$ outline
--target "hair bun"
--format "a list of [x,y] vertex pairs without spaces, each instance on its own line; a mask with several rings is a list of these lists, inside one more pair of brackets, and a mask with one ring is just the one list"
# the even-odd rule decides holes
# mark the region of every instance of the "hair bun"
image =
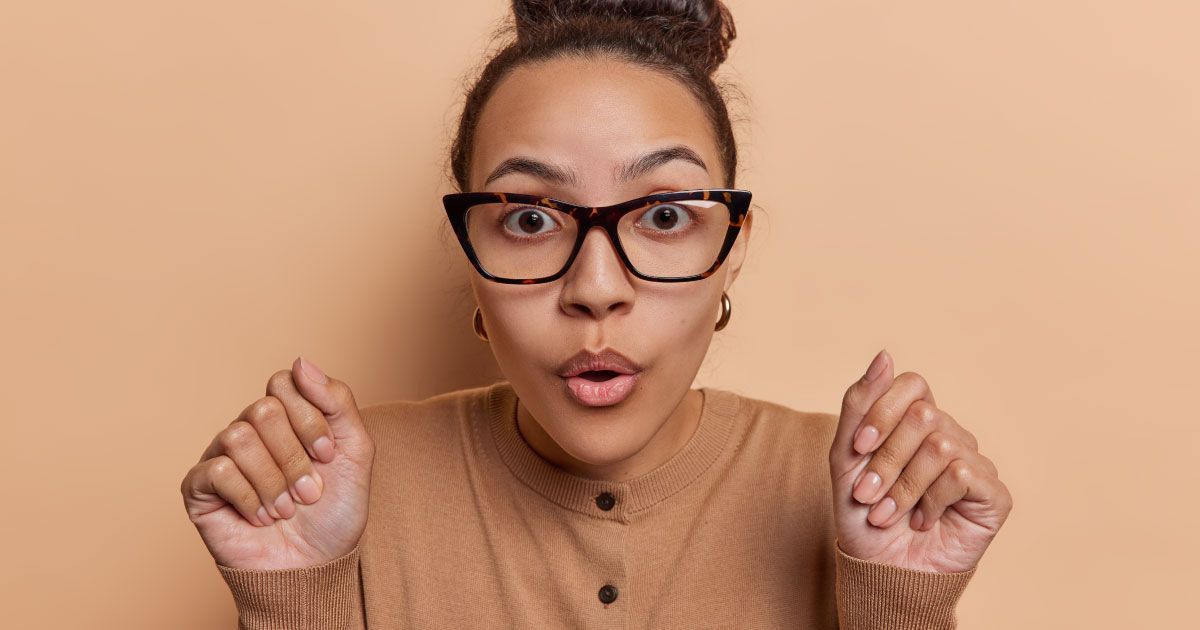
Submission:
[[544,31],[582,20],[614,20],[629,21],[645,27],[671,51],[708,75],[713,73],[727,57],[729,48],[736,35],[731,13],[721,0],[513,0],[512,5],[518,39],[526,39]]

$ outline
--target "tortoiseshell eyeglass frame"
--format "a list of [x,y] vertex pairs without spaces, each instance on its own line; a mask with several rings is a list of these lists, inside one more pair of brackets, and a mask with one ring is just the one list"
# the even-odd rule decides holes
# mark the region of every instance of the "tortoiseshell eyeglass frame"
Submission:
[[[751,192],[747,190],[729,189],[694,189],[653,194],[612,205],[597,207],[580,206],[556,199],[534,195],[497,192],[469,192],[443,195],[443,203],[452,226],[463,249],[472,265],[482,277],[495,282],[509,284],[534,284],[551,282],[563,276],[570,267],[580,250],[586,236],[593,227],[601,227],[608,235],[625,267],[640,279],[659,282],[681,282],[701,280],[710,276],[718,270],[732,248],[743,224],[750,211]],[[708,269],[698,274],[674,277],[654,276],[641,273],[631,263],[620,242],[617,229],[619,220],[628,213],[649,208],[658,203],[685,200],[705,200],[722,202],[729,210],[729,223],[724,241],[716,259]],[[578,224],[578,233],[571,252],[562,268],[552,275],[536,278],[508,278],[496,276],[485,269],[475,252],[468,236],[466,219],[469,208],[480,203],[505,203],[528,204],[556,210],[572,217]]]

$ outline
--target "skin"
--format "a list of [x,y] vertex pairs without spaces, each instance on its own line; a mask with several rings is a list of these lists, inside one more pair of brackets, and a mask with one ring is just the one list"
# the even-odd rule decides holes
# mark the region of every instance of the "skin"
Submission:
[[266,381],[265,395],[250,403],[214,437],[180,483],[187,514],[216,562],[222,566],[260,570],[301,568],[322,564],[350,552],[359,542],[366,526],[374,447],[348,384],[329,376],[305,358],[297,357],[290,369],[278,370]]
[[[625,269],[603,230],[592,230],[567,275],[551,283],[524,286],[493,283],[471,273],[472,285],[496,359],[518,394],[518,429],[533,449],[558,467],[585,477],[618,481],[635,478],[663,464],[686,444],[697,428],[703,394],[690,388],[714,333],[721,293],[731,287],[744,261],[753,213],[723,266],[707,279],[683,284],[642,281]],[[607,205],[662,191],[725,187],[715,137],[698,101],[682,85],[649,70],[617,60],[565,58],[520,67],[502,81],[481,113],[471,171],[472,190],[536,194],[590,206]],[[180,484],[188,514],[218,564],[246,569],[284,569],[315,566],[346,555],[358,544],[366,525],[374,447],[349,386],[299,356],[290,368],[271,375],[264,393],[215,436]],[[891,356],[882,350],[845,393],[829,456],[838,547],[852,557],[905,568],[946,573],[973,569],[1012,509],[1012,497],[992,462],[980,453],[978,440],[935,402],[930,385],[916,372],[895,373]],[[608,346],[625,354],[646,368],[632,396],[612,407],[584,407],[564,392],[555,366],[582,348],[598,351]],[[625,181],[616,176],[627,163],[648,151],[686,146],[701,163],[675,158]],[[561,181],[516,169],[488,177],[515,155],[550,164],[574,177]]]
[[847,554],[875,562],[923,571],[960,572],[974,568],[1012,510],[1013,499],[992,461],[980,453],[978,440],[948,413],[938,407],[928,382],[916,371],[894,375],[893,359],[884,349],[875,356],[865,374],[845,391],[835,437],[829,455],[838,546]]
[[[553,283],[505,286],[472,274],[472,286],[497,363],[518,394],[518,427],[523,437],[545,460],[583,477],[620,481],[639,476],[661,465],[683,446],[698,426],[702,394],[690,387],[707,351],[720,311],[720,295],[731,287],[744,259],[752,220],[748,220],[723,266],[711,277],[691,283],[658,283],[639,279],[624,267],[604,231],[593,229],[566,275]],[[591,206],[607,205],[662,191],[725,187],[714,133],[697,99],[681,84],[655,72],[613,59],[562,58],[517,68],[499,84],[481,112],[470,171],[472,190],[533,194]],[[555,366],[581,349],[598,350],[609,346],[640,363],[645,369],[631,397],[610,407],[584,407],[563,390]],[[621,168],[645,152],[677,145],[690,147],[706,166],[682,159],[670,160],[629,181],[618,181]],[[548,163],[575,175],[572,181],[554,181],[539,174],[512,170],[488,181],[490,175],[506,160],[518,156]]]

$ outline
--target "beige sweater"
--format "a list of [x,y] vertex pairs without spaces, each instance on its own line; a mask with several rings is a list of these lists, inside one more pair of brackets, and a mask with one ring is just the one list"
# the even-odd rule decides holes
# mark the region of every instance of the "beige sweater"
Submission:
[[836,544],[828,456],[838,418],[835,414],[799,411],[721,389],[703,388],[704,402],[699,427],[684,448],[660,468],[630,481],[613,483],[574,476],[542,459],[523,439],[516,427],[516,396],[508,381],[451,392],[419,401],[390,401],[362,408],[363,419],[376,445],[368,523],[359,545],[345,556],[316,567],[286,570],[247,570],[216,565],[233,593],[242,628],[353,629],[446,628],[955,628],[955,605],[977,567],[962,573],[925,572],[865,561],[844,554]]

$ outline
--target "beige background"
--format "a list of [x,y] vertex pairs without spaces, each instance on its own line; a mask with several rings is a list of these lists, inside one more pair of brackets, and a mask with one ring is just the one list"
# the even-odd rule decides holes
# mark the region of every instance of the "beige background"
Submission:
[[[718,335],[697,381],[805,409],[837,411],[844,390],[881,346],[931,382],[940,404],[977,435],[1014,494],[1016,507],[959,606],[963,628],[1118,628],[1183,626],[1198,579],[1195,505],[1200,297],[1200,85],[1195,3],[1176,1],[865,2],[733,0],[739,35],[726,74],[745,90],[740,187],[754,190],[759,216],[729,329]],[[45,0],[0,6],[0,365],[3,621],[10,628],[234,628],[233,602],[183,508],[178,483],[212,437],[301,352],[354,387],[360,403],[427,396],[498,377],[486,347],[470,334],[466,266],[442,227],[443,163],[465,73],[476,64],[507,4],[498,0],[433,2],[75,2]]]

